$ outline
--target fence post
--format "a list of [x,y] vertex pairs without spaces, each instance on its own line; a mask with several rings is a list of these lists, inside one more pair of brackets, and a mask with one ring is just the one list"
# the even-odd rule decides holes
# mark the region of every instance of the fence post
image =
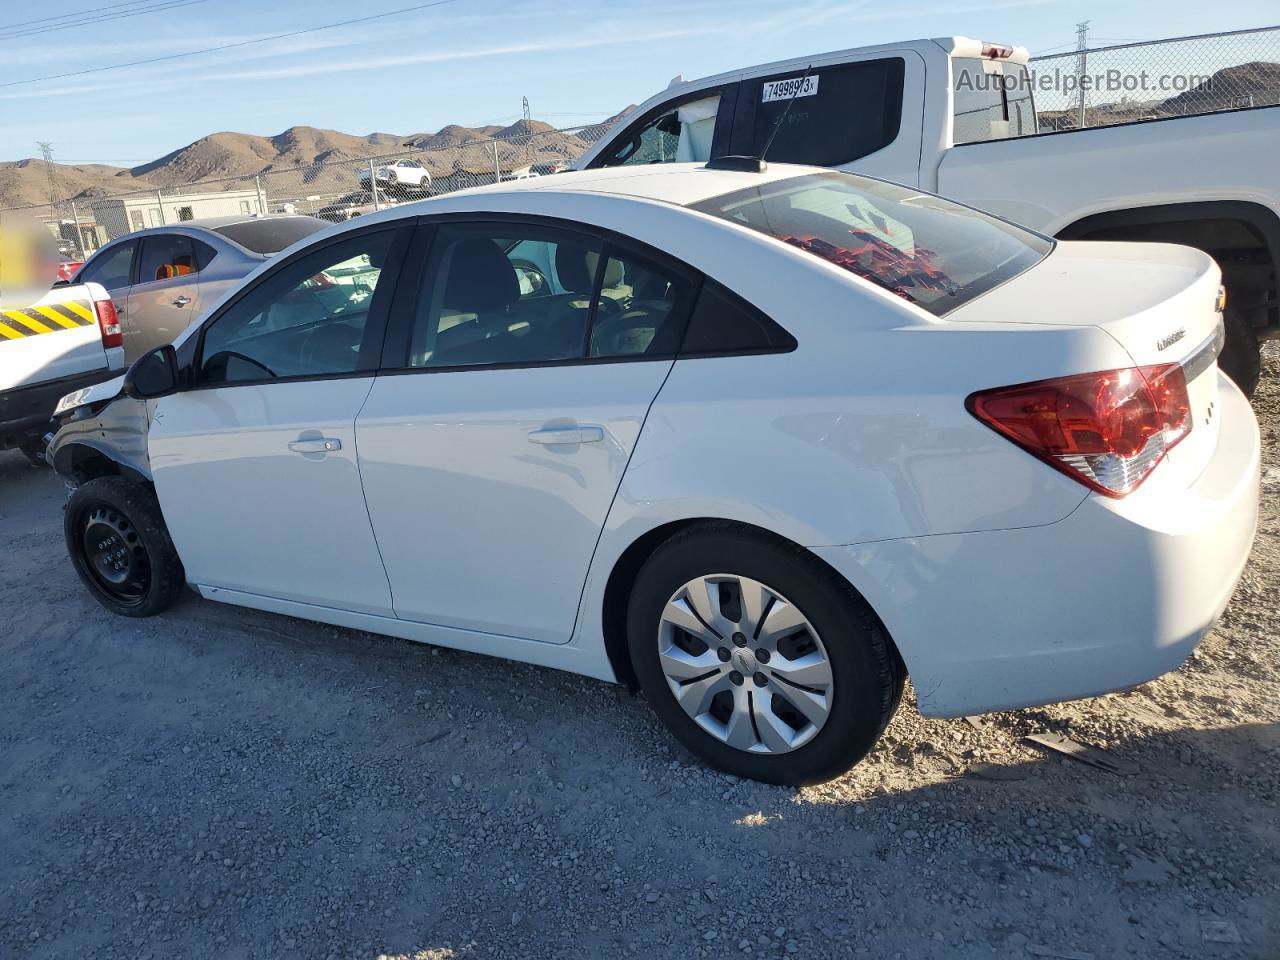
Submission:
[[268,212],[266,206],[260,176],[255,175],[255,183],[257,195],[258,210],[260,214],[264,215]]
[[381,209],[376,178],[376,172],[373,159],[369,159],[370,186],[375,212]]
[[[161,192],[158,188],[156,191],[156,197],[160,212],[160,217],[161,225],[167,225],[167,218],[164,209],[164,202]],[[126,226],[130,226],[127,223]]]
[[77,210],[74,200],[69,200],[70,204],[76,239],[76,254],[78,259],[85,260],[84,242]]
[[495,183],[501,182],[501,171],[499,161],[498,152],[495,139],[491,143],[493,153],[495,176]]

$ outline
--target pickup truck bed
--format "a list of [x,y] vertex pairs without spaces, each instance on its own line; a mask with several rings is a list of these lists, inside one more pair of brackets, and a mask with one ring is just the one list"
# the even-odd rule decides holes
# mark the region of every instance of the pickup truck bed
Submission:
[[44,434],[49,430],[54,409],[62,396],[118,375],[123,365],[123,348],[105,346],[95,301],[109,299],[105,289],[95,284],[56,287],[37,303],[24,308],[0,309],[0,449],[19,447],[34,461],[38,461]]

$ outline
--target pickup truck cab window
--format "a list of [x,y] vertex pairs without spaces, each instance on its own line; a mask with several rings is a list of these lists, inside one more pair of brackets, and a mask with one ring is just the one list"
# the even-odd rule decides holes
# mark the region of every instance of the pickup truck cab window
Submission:
[[[742,81],[739,93],[739,119],[735,124],[734,137],[743,147],[734,151],[759,157],[780,119],[782,123],[767,153],[770,161],[829,166],[852,162],[884,148],[897,138],[901,121],[905,63],[899,56],[814,68],[806,74],[803,70]],[[750,138],[744,144],[737,123],[741,123]]]
[[953,81],[953,143],[957,145],[1030,135],[1038,132],[1029,74],[1025,65],[989,59],[957,58],[952,61]]
[[715,151],[714,144],[721,138],[726,143],[732,119],[732,101],[722,89],[711,88],[681,98],[663,105],[637,120],[619,137],[616,145],[591,166],[607,166],[655,164],[674,162],[703,162],[725,150]]
[[389,256],[397,231],[386,230],[352,237],[297,258],[263,280],[214,319],[204,331],[197,382],[207,385],[355,373],[371,312],[380,303],[386,290],[383,267]]

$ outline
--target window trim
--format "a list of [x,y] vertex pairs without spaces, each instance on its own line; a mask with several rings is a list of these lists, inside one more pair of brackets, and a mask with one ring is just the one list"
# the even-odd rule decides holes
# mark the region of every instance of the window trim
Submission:
[[686,330],[705,275],[690,265],[642,242],[602,227],[575,221],[541,215],[473,211],[442,214],[418,218],[412,247],[405,258],[403,274],[417,279],[398,284],[394,306],[387,326],[377,375],[427,374],[631,362],[673,361],[681,356],[679,351],[656,354],[643,353],[610,357],[590,356],[553,360],[415,367],[406,365],[420,295],[427,281],[427,269],[439,226],[452,222],[471,223],[525,224],[585,235],[601,243],[601,253],[594,281],[591,315],[587,327],[588,344],[595,325],[595,311],[610,250],[633,254],[677,275],[690,285],[691,296],[683,320]]
[[660,115],[685,104],[708,98],[718,94],[720,99],[709,155],[714,158],[728,154],[733,138],[738,99],[739,81],[729,81],[721,85],[701,88],[663,101],[638,116],[607,141],[606,147],[584,169],[608,169],[626,164],[605,165],[604,160],[634,133]]
[[[897,86],[885,107],[886,117],[893,116],[893,136],[874,150],[857,157],[847,158],[828,164],[813,164],[809,161],[795,161],[829,169],[860,161],[894,145],[903,134],[904,124],[903,108],[907,78],[906,57],[901,52],[862,58],[851,58],[814,66],[813,73],[820,75],[825,71],[848,69],[875,63],[897,62],[897,66],[889,69],[897,71]],[[747,77],[739,81],[738,110],[734,120],[732,141],[733,153],[751,155],[754,149],[753,140],[758,109],[760,105],[759,90],[765,83],[800,76],[806,71],[798,66],[791,69],[771,74]],[[753,88],[754,95],[746,96],[747,87]]]
[[[406,218],[345,231],[299,250],[284,261],[275,263],[249,286],[241,289],[226,303],[202,322],[198,331],[185,342],[195,344],[189,366],[182,371],[182,392],[193,391],[375,376],[378,370],[378,345],[382,343],[404,274],[407,248],[412,235],[412,223]],[[390,272],[391,296],[372,301],[357,358],[356,369],[339,373],[301,374],[292,376],[205,383],[197,382],[197,377],[204,358],[204,344],[208,329],[230,310],[283,270],[288,269],[299,260],[329,248],[361,237],[389,231],[394,234],[382,273]],[[374,310],[375,302],[380,309]]]

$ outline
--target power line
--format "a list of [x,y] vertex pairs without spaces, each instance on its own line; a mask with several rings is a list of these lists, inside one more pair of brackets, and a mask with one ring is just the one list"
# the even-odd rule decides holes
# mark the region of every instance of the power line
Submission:
[[3,25],[5,29],[45,23],[57,20],[63,20],[86,14],[96,14],[102,11],[137,5],[143,3],[150,2],[150,0],[126,0],[128,1],[80,11]]
[[299,36],[324,30],[353,25],[453,3],[459,0],[433,0],[429,2],[387,12],[254,39],[229,43],[214,47],[134,61],[63,73],[0,83],[0,88],[9,87],[91,74],[129,67],[170,61],[182,58],[249,46]]
[[150,13],[156,13],[174,8],[209,2],[207,0],[149,0],[154,5],[141,8],[100,15],[80,20],[33,27],[9,33],[0,33],[0,40],[8,40],[32,36],[89,25],[104,23]]

